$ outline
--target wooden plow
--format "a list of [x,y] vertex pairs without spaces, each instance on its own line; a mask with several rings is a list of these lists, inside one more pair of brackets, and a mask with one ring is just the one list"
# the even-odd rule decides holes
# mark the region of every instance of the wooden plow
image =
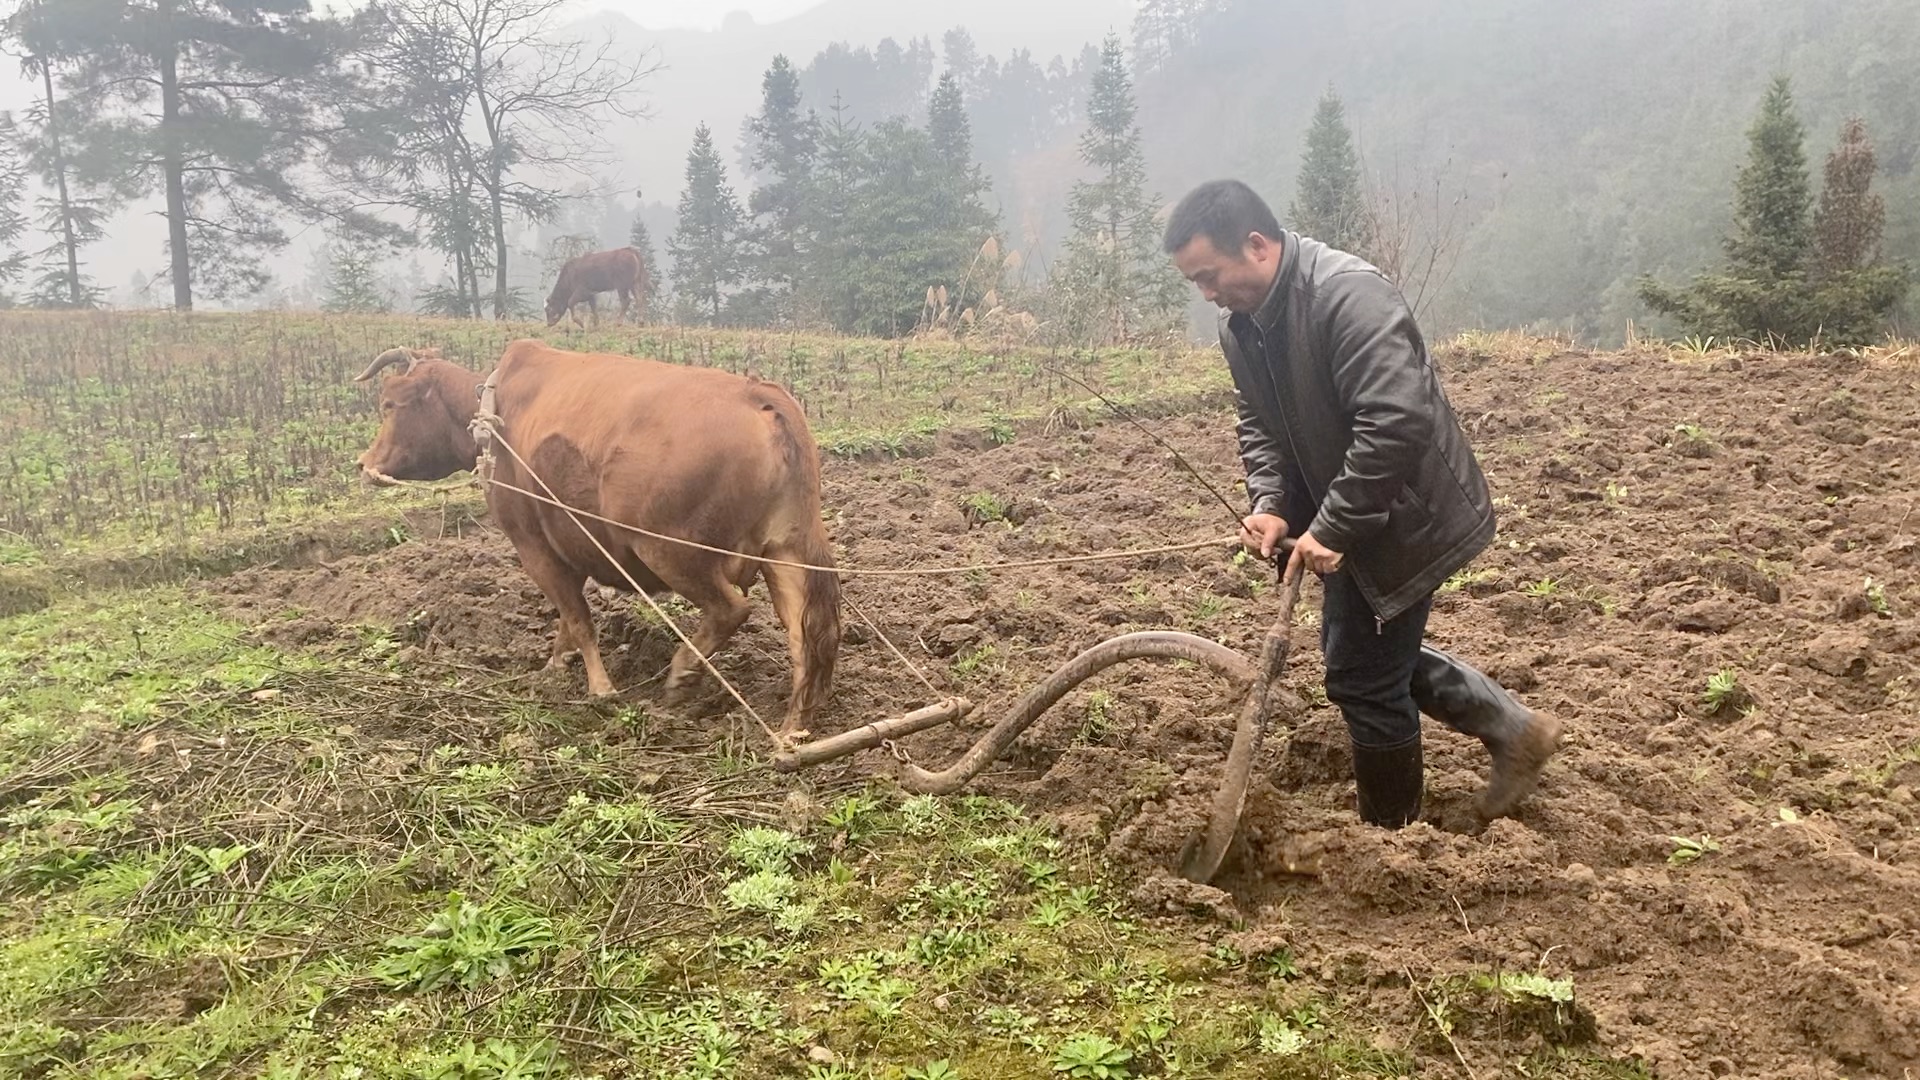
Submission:
[[[1215,641],[1185,632],[1158,630],[1131,633],[1109,639],[1084,650],[1027,693],[1012,709],[949,767],[936,772],[905,762],[901,785],[915,793],[948,794],[959,790],[1000,757],[1035,720],[1077,686],[1108,668],[1135,659],[1175,659],[1195,662],[1223,677],[1243,694],[1233,739],[1206,826],[1188,839],[1178,872],[1193,882],[1209,883],[1224,862],[1242,817],[1253,765],[1278,709],[1290,723],[1299,709],[1299,698],[1281,691],[1280,682],[1290,650],[1293,616],[1305,571],[1282,590],[1280,614],[1265,636],[1257,662]],[[919,732],[961,720],[976,708],[966,698],[951,698],[900,717],[878,721],[837,735],[797,745],[773,756],[773,768],[786,773],[834,760]]]

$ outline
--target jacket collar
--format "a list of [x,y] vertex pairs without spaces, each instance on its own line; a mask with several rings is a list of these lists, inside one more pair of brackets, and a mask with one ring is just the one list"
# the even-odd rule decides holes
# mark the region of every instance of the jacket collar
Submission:
[[1291,284],[1299,262],[1299,238],[1294,234],[1283,229],[1279,241],[1282,247],[1282,256],[1269,292],[1259,308],[1249,316],[1235,315],[1231,321],[1238,324],[1237,328],[1257,327],[1263,335],[1271,335],[1280,324],[1292,292]]

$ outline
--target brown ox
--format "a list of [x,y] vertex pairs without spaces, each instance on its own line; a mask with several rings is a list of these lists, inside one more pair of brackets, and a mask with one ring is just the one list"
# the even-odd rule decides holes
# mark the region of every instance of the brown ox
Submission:
[[[493,479],[530,491],[544,492],[577,509],[733,552],[830,568],[834,563],[821,518],[819,453],[795,398],[776,384],[725,372],[620,356],[563,351],[532,340],[510,342],[492,375],[502,438],[530,464],[537,480],[503,448],[495,446]],[[669,589],[698,606],[704,616],[691,639],[705,655],[720,648],[749,617],[745,592],[763,574],[777,615],[788,636],[793,672],[783,740],[809,730],[828,694],[841,634],[838,578],[834,572],[765,564],[655,539],[589,519],[584,524],[620,565],[617,570],[565,512],[495,484],[487,488],[487,505],[531,578],[560,612],[550,666],[563,666],[570,651],[581,652],[590,694],[612,694],[583,590],[587,578],[626,591],[628,574],[649,593]],[[477,447],[469,430],[484,377],[432,354],[394,348],[374,360],[357,381],[370,380],[389,365],[403,367],[380,384],[381,424],[372,446],[357,460],[363,475],[375,483],[439,479],[476,465]],[[698,657],[684,645],[673,655],[667,699],[678,700],[699,669]]]
[[651,287],[642,257],[636,248],[626,247],[580,255],[566,261],[561,268],[552,291],[545,303],[547,326],[554,326],[563,314],[571,316],[576,325],[581,325],[576,306],[585,302],[595,325],[599,319],[595,296],[600,293],[618,291],[621,303],[620,318],[624,319],[631,308],[637,305],[636,320],[644,319],[648,291]]

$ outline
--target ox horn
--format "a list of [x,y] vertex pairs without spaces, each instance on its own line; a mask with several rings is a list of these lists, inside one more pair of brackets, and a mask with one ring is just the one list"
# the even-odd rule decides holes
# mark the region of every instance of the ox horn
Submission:
[[380,353],[362,373],[355,377],[355,382],[364,382],[371,379],[387,367],[398,364],[406,364],[406,373],[409,373],[418,359],[412,351],[403,347],[397,347]]

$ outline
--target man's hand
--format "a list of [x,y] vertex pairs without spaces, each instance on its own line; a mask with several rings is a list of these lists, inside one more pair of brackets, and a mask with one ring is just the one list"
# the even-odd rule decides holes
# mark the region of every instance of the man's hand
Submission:
[[1338,570],[1343,560],[1343,555],[1324,546],[1308,531],[1297,539],[1283,575],[1283,583],[1291,583],[1302,568],[1318,574],[1330,574]]
[[1264,559],[1270,559],[1287,534],[1288,526],[1283,518],[1275,514],[1257,513],[1244,518],[1242,523],[1241,542],[1247,550],[1258,554]]

